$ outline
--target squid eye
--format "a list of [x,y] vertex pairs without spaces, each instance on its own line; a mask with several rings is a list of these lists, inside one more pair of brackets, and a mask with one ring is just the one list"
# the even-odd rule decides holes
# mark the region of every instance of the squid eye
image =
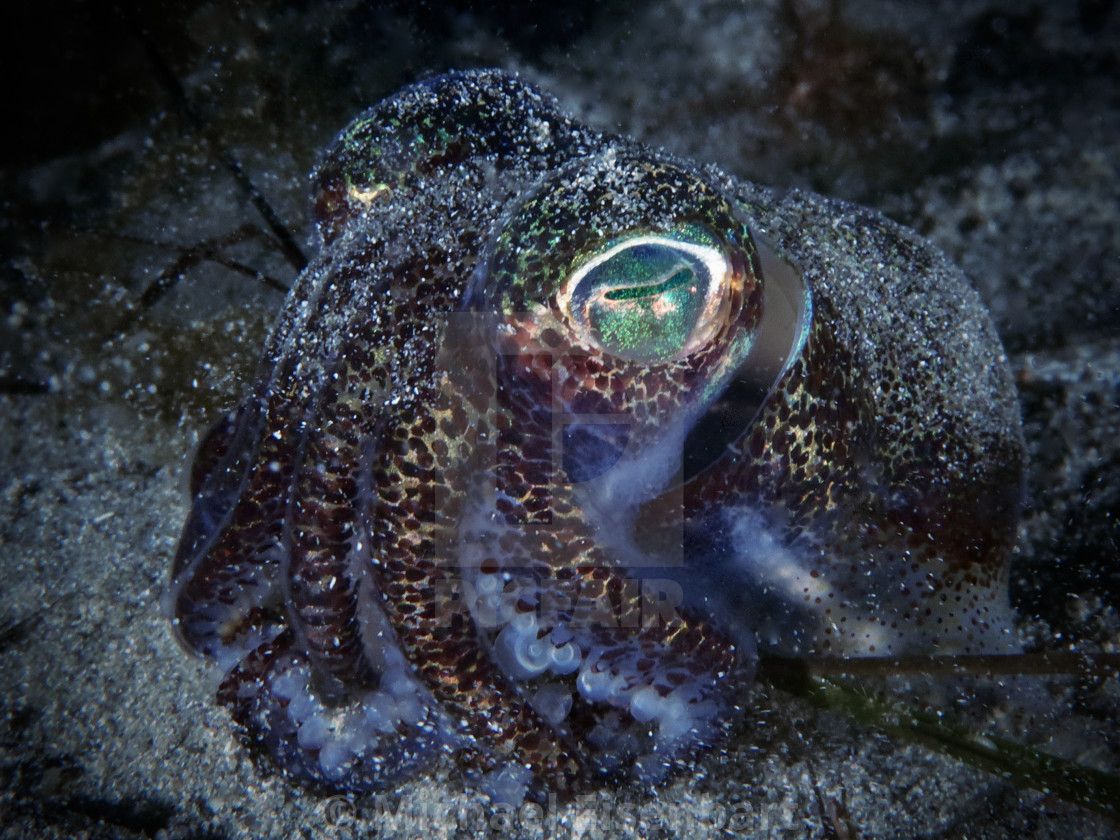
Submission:
[[638,362],[663,362],[683,358],[709,343],[727,318],[731,267],[727,257],[711,235],[691,227],[680,235],[636,235],[615,241],[583,265],[567,280],[558,296],[558,304],[576,330],[579,339],[609,354]]

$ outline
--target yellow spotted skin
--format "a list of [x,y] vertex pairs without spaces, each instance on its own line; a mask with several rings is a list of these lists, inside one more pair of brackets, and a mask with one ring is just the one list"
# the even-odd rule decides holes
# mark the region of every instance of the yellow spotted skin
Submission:
[[919,237],[866,210],[795,191],[783,196],[575,123],[541,92],[497,71],[444,75],[405,89],[355,120],[337,139],[313,176],[312,209],[321,251],[293,289],[265,347],[258,379],[243,403],[208,434],[194,460],[191,510],[174,564],[166,605],[184,644],[224,669],[218,700],[230,708],[246,740],[295,781],[325,790],[382,790],[423,771],[441,753],[454,755],[468,782],[507,802],[628,781],[653,785],[690,766],[701,748],[719,742],[748,698],[757,650],[820,656],[1011,649],[1005,575],[1019,511],[1023,459],[1017,411],[1002,349],[979,302],[957,270]]

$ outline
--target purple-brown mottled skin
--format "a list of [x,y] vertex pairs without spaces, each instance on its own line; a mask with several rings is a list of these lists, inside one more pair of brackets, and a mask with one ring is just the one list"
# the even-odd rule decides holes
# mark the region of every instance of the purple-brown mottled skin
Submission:
[[[295,286],[265,348],[260,375],[247,400],[205,439],[195,459],[192,508],[175,561],[169,603],[184,644],[228,669],[218,697],[292,778],[321,788],[359,791],[388,786],[419,771],[441,748],[455,753],[468,778],[506,799],[626,778],[655,783],[722,736],[746,694],[758,648],[782,653],[854,655],[1011,649],[1005,568],[1017,521],[1023,457],[1017,411],[1002,349],[980,304],[957,270],[923,240],[870,211],[798,192],[783,197],[570,121],[548,97],[499,72],[448,75],[408,88],[358,119],[340,135],[314,176],[312,200],[321,253]],[[612,344],[573,311],[571,282],[595,255],[640,236],[653,237],[644,258],[699,254],[726,269],[712,278],[693,268],[685,287],[630,286],[593,300],[609,314],[638,297],[659,314],[712,287],[717,300],[676,354]],[[770,379],[760,382],[758,340],[781,272],[804,313]],[[543,643],[546,666],[511,664],[507,646]],[[682,598],[668,613],[642,579],[678,585]],[[496,582],[508,595],[499,616],[481,594]]]

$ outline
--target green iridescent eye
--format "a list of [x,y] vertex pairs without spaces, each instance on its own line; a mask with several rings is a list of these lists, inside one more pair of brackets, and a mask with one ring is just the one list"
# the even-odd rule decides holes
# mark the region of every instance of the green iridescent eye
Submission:
[[557,298],[582,340],[612,355],[640,362],[658,362],[683,358],[708,343],[725,320],[728,304],[728,278],[731,270],[726,256],[712,235],[693,226],[665,234],[638,234],[616,240],[584,264],[568,279]]

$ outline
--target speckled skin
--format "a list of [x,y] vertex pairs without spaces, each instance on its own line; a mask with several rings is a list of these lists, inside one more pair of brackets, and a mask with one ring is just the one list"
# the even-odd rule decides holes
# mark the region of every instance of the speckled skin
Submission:
[[[1002,349],[980,304],[957,270],[920,238],[869,211],[798,192],[783,197],[571,122],[542,94],[501,73],[450,74],[407,89],[351,123],[322,160],[311,191],[321,254],[300,278],[268,341],[257,383],[245,403],[212,431],[195,459],[192,508],[173,569],[168,604],[184,643],[227,669],[218,697],[290,777],[322,788],[361,791],[390,785],[420,770],[441,748],[453,751],[467,775],[496,797],[512,799],[625,778],[656,783],[720,736],[746,697],[757,646],[780,653],[855,654],[1009,649],[1006,565],[1017,522],[1022,466],[1018,415]],[[726,261],[718,323],[681,357],[635,361],[601,347],[565,306],[564,283],[589,256],[630,235],[669,236],[683,224],[702,225]],[[794,269],[806,312],[776,379],[738,390],[770,298],[764,252]],[[507,649],[529,640],[556,654],[543,669],[511,660]],[[715,449],[697,440],[716,430]]]

